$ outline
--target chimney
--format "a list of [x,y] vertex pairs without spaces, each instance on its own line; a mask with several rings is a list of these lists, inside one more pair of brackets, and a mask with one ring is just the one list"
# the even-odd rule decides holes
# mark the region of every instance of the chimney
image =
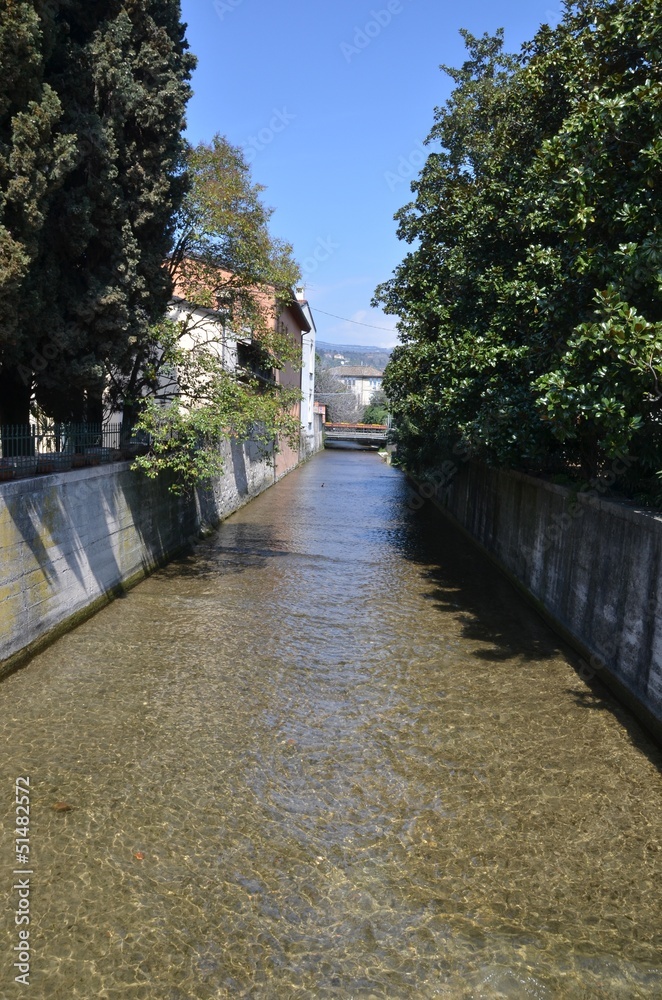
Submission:
[[307,301],[305,295],[305,290],[304,286],[297,286],[295,292],[296,298],[299,303]]

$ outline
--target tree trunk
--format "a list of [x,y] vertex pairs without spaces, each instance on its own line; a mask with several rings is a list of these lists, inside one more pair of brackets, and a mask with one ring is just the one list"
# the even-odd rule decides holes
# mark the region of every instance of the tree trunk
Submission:
[[[19,455],[30,455],[34,453],[34,442],[28,431],[30,411],[31,385],[22,380],[17,371],[10,369],[0,370],[0,430],[3,457],[13,457]],[[19,426],[24,433],[18,434],[11,428]]]

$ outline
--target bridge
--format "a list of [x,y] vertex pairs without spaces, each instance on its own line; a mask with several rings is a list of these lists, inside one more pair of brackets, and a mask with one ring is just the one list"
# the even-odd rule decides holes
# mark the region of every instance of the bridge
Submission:
[[386,445],[388,426],[383,424],[339,423],[324,423],[324,436],[325,444],[336,441],[346,441],[364,445],[368,447]]

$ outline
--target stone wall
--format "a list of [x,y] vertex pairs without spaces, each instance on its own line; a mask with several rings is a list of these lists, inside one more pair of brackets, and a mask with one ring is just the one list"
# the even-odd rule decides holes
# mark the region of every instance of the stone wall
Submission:
[[307,457],[324,449],[324,430],[323,415],[320,413],[313,413],[313,432],[312,441],[310,441],[306,456]]
[[598,675],[617,691],[659,737],[662,730],[662,517],[582,491],[576,492],[522,474],[492,470],[477,464],[460,462],[450,465],[438,479],[434,491],[438,504],[482,546],[551,620],[561,633],[578,649]]
[[[224,444],[225,472],[211,487],[186,500],[171,493],[164,477],[152,481],[123,462],[0,484],[0,673],[5,672],[32,653],[193,542],[204,528],[211,527],[276,481],[272,454],[266,456],[253,444]],[[296,465],[296,455],[280,463],[280,475]]]

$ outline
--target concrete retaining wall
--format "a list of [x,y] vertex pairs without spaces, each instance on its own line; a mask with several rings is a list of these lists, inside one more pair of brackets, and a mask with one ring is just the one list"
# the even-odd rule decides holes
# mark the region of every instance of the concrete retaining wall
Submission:
[[662,732],[662,517],[583,492],[573,493],[568,489],[517,473],[497,471],[471,463],[462,465],[455,474],[441,476],[436,494],[438,503],[507,571],[590,663],[591,667],[630,704],[659,737]]
[[[204,527],[211,527],[275,482],[273,455],[264,455],[254,444],[224,444],[225,472],[210,488],[186,500],[169,492],[167,479],[149,480],[125,462],[0,484],[0,674],[6,671],[107,602],[116,593],[134,583],[197,538]],[[279,457],[279,476],[297,465],[297,456]]]

